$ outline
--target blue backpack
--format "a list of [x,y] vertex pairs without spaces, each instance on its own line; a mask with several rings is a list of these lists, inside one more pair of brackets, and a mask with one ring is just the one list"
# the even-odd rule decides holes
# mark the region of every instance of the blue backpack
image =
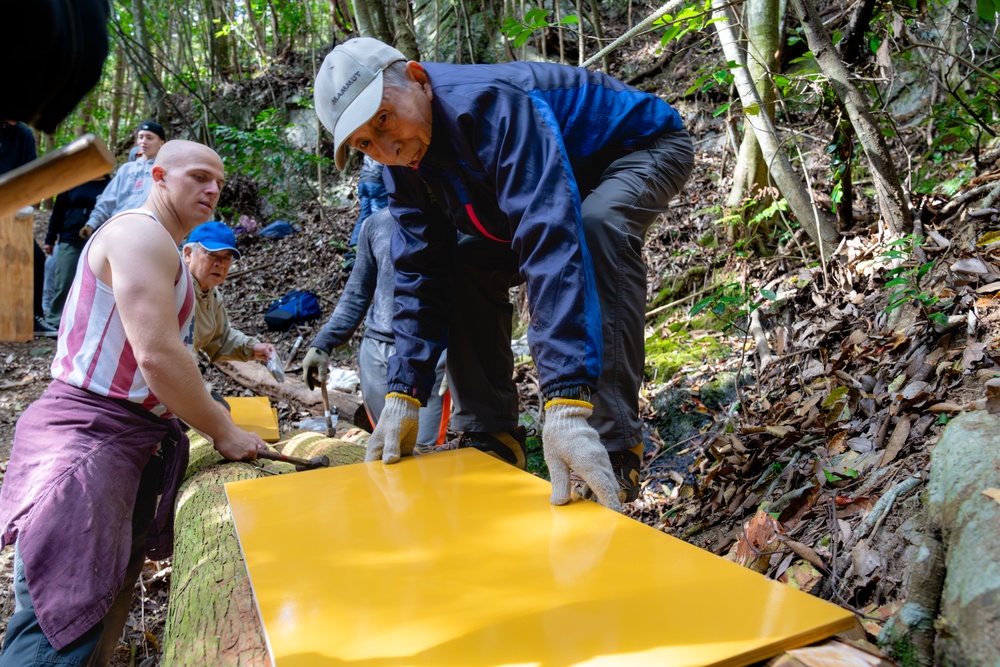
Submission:
[[311,321],[321,317],[322,313],[317,295],[310,291],[292,291],[271,304],[265,315],[265,322],[269,330],[278,331],[286,331],[295,325]]

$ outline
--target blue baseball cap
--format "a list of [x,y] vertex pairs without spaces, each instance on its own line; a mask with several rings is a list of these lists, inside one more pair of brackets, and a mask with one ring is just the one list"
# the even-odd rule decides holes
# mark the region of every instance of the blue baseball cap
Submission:
[[218,221],[209,221],[197,227],[191,231],[188,237],[188,243],[198,243],[208,251],[232,250],[234,259],[239,260],[241,256],[236,246],[236,238],[234,233],[225,223]]

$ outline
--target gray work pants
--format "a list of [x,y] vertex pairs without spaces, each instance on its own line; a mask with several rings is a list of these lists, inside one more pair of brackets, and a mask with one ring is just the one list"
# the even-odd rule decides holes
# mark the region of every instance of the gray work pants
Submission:
[[[387,391],[387,361],[395,352],[394,344],[364,336],[358,354],[361,390],[365,407],[373,426],[377,424],[385,404],[385,398]],[[435,445],[439,435],[443,404],[443,397],[438,394],[444,375],[447,352],[443,352],[438,362],[435,382],[425,407],[420,408],[417,445]]]
[[[590,421],[608,451],[622,451],[641,442],[642,424],[638,414],[638,394],[644,368],[644,326],[647,277],[641,251],[649,227],[688,180],[693,167],[693,145],[689,134],[683,130],[662,134],[651,146],[628,153],[608,166],[594,190],[583,194],[582,219],[587,246],[592,258],[602,319],[603,365],[594,399],[595,409]],[[450,322],[448,376],[454,408],[451,425],[458,431],[511,431],[517,426],[518,398],[513,379],[513,355],[510,348],[513,308],[509,300],[509,288],[523,281],[518,272],[517,257],[508,246],[477,237],[465,237],[459,243]]]

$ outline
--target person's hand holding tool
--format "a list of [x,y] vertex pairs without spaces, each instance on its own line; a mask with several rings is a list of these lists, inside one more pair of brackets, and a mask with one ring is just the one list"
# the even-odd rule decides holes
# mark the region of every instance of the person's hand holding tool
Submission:
[[303,378],[310,390],[314,389],[319,383],[325,386],[329,376],[329,354],[317,347],[310,347],[305,357],[302,365],[303,373]]

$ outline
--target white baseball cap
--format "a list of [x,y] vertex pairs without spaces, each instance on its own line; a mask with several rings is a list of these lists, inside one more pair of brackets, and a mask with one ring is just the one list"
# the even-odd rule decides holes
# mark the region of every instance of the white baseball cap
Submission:
[[408,60],[400,51],[376,39],[362,37],[349,40],[337,46],[326,57],[317,75],[314,88],[315,109],[321,122],[334,135],[335,147],[335,163],[338,170],[343,170],[346,160],[346,142],[350,135],[374,116],[381,104],[383,89],[383,71],[392,63]]

